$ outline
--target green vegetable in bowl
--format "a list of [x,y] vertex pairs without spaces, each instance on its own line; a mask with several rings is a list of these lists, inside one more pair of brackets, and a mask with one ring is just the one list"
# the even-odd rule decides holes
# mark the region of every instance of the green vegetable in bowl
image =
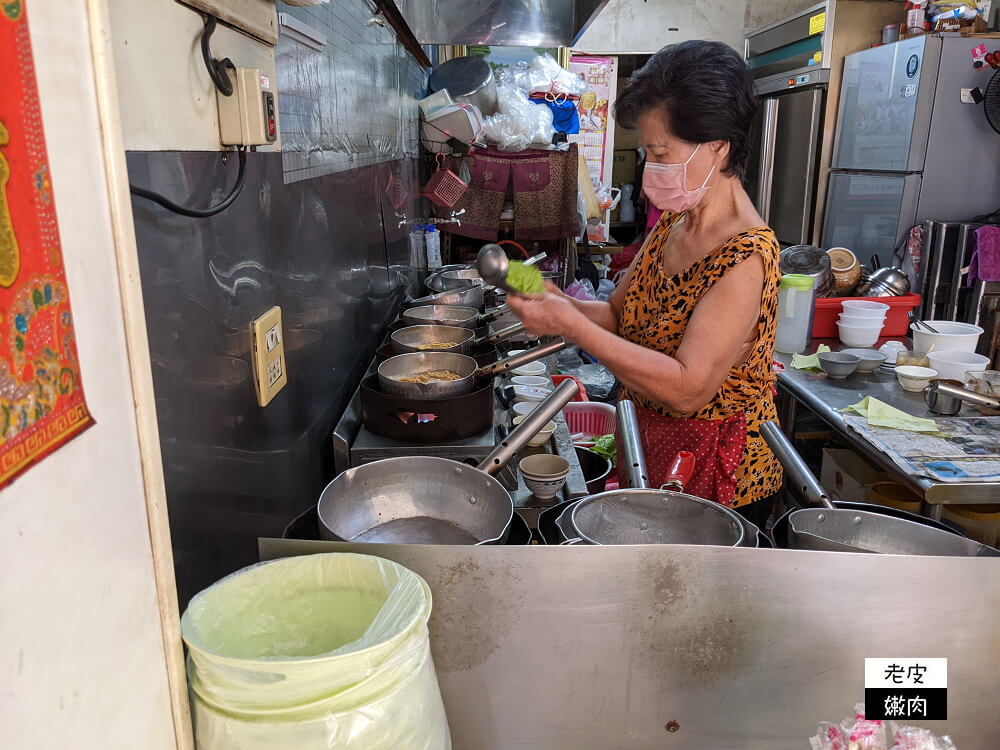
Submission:
[[522,261],[510,261],[508,265],[508,271],[506,279],[507,284],[515,290],[524,294],[545,294],[545,287],[541,271],[536,266],[526,266]]
[[608,434],[595,438],[592,450],[608,460],[614,465],[616,464],[617,454],[617,448],[614,434]]

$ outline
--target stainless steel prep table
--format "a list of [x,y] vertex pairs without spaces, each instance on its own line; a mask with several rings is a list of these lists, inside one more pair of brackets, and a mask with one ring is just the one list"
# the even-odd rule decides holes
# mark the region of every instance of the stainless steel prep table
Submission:
[[[791,368],[791,355],[775,353],[775,360],[786,368],[778,374],[778,390],[790,396],[787,406],[778,412],[782,427],[790,436],[796,405],[800,404],[819,417],[857,452],[885,470],[893,478],[921,494],[930,508],[930,516],[940,519],[942,504],[978,504],[995,503],[1000,495],[1000,484],[979,482],[942,483],[927,477],[906,473],[889,458],[846,424],[840,410],[870,395],[913,416],[934,417],[927,409],[921,393],[906,392],[899,385],[893,372],[880,369],[868,374],[855,373],[843,380],[830,379],[825,374]],[[828,344],[834,351],[844,348],[837,340],[812,340],[810,352],[820,344]],[[964,405],[959,416],[975,416],[979,413]]]

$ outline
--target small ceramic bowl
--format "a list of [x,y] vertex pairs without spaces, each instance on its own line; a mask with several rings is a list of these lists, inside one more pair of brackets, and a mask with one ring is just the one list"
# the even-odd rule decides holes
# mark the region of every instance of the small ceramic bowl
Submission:
[[523,385],[514,385],[513,388],[516,401],[542,401],[553,392],[551,388],[540,388]]
[[546,372],[546,366],[543,362],[535,361],[524,364],[512,370],[512,374],[520,376],[543,376]]
[[867,373],[875,371],[879,367],[886,361],[887,355],[880,351],[873,349],[843,349],[840,353],[854,355],[860,360],[857,366],[857,372]]
[[937,372],[930,368],[906,365],[896,366],[895,372],[897,379],[904,390],[911,392],[921,392],[928,385],[933,378],[937,377]]
[[848,354],[843,352],[822,352],[817,355],[821,366],[828,377],[836,379],[843,379],[853,373],[861,361],[859,357],[852,354]]
[[[556,428],[556,423],[550,420],[529,442],[529,446],[537,447],[543,445],[550,439]],[[520,424],[525,420],[527,415],[516,416],[512,421],[512,425],[516,426]]]
[[550,387],[550,381],[545,376],[532,376],[518,375],[511,378],[511,382],[516,385],[520,385],[537,388],[545,388]]
[[543,453],[523,458],[518,465],[526,487],[540,500],[552,499],[562,488],[566,482],[570,468],[569,462],[560,456]]

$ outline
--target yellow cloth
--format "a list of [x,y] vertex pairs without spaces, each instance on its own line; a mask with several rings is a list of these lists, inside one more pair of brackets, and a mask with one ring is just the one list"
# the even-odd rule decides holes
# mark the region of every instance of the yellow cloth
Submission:
[[820,344],[814,354],[810,355],[793,354],[791,366],[796,369],[811,369],[822,370],[821,365],[819,360],[817,354],[831,351],[830,347],[824,344]]
[[934,420],[912,416],[872,397],[867,397],[856,404],[846,407],[842,411],[847,412],[852,411],[868,420],[869,425],[918,432],[937,432],[938,428]]

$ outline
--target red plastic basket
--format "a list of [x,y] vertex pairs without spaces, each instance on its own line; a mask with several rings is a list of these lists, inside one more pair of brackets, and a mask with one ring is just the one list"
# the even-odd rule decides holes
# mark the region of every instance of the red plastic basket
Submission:
[[439,207],[452,208],[464,194],[468,188],[468,184],[462,180],[459,176],[443,165],[444,155],[438,152],[437,156],[438,166],[424,189],[424,195]]
[[617,419],[615,407],[609,404],[587,401],[589,402],[571,402],[564,407],[564,415],[571,435],[583,434],[582,438],[573,441],[578,445],[588,446],[593,445],[593,437],[616,433]]

